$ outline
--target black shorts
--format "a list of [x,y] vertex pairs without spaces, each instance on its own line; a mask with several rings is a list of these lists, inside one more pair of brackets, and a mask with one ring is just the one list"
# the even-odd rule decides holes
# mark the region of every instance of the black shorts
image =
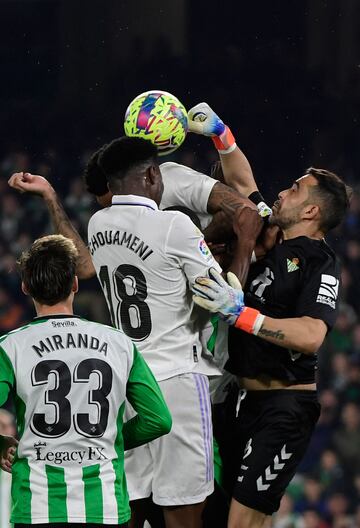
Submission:
[[271,390],[267,391],[249,391],[241,403],[236,425],[237,474],[233,491],[233,498],[242,504],[248,507],[269,515],[278,510],[281,499],[300,462],[304,455],[320,413],[320,408],[315,391],[293,390]]

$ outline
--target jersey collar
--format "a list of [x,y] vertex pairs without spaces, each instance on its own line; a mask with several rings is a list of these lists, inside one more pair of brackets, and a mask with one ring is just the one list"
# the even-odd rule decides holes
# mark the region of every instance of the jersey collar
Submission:
[[139,206],[146,207],[154,210],[158,210],[158,207],[155,201],[146,197],[142,196],[130,195],[114,195],[112,198],[112,205]]
[[73,314],[50,314],[46,315],[42,315],[36,316],[32,319],[35,321],[51,319],[62,319],[67,318],[65,319],[72,318],[81,319],[81,317],[77,315]]

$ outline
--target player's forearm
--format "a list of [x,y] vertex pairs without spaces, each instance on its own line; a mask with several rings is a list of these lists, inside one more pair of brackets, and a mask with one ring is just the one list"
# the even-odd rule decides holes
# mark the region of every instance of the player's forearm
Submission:
[[89,250],[77,231],[72,224],[63,207],[55,191],[54,190],[47,193],[44,197],[45,202],[49,211],[50,216],[56,231],[66,237],[71,239],[75,244],[78,250],[79,254],[76,273],[80,279],[85,279],[93,277],[96,273],[94,268]]
[[149,414],[137,415],[133,418],[124,424],[123,430],[124,448],[126,450],[140,446],[152,441],[170,432],[172,423],[171,416],[166,406],[165,405],[160,414],[155,415],[154,413]]
[[227,185],[222,184],[221,182],[217,182],[214,186],[210,194],[208,201],[208,213],[213,214],[223,210],[231,217],[231,213],[234,213],[237,207],[242,206],[248,206],[256,210],[256,206],[249,199],[245,197],[233,188]]
[[278,319],[269,317],[265,317],[262,325],[257,334],[257,336],[271,343],[275,344],[284,348],[311,355],[317,352],[323,342],[326,335],[327,328],[324,322],[318,319],[314,319],[310,317],[306,317],[282,319]]
[[239,241],[237,242],[236,247],[232,261],[228,271],[233,272],[238,278],[241,284],[245,284],[251,262],[252,253],[253,253],[255,245],[255,240],[247,240],[242,243]]
[[128,380],[126,393],[127,399],[138,414],[123,425],[124,449],[131,449],[149,442],[170,432],[172,424],[171,416],[159,386],[145,361],[134,345],[134,359]]
[[217,243],[224,242],[232,238],[234,234],[232,224],[232,222],[224,211],[219,211],[214,214],[211,222],[204,231],[204,237],[207,242]]
[[250,164],[242,151],[237,147],[233,151],[227,154],[219,154],[226,184],[235,189],[244,196],[248,196],[252,193],[258,190]]

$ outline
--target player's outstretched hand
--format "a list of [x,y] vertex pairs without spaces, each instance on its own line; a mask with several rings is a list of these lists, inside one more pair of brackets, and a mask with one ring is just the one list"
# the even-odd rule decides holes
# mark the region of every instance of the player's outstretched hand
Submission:
[[195,292],[193,299],[195,303],[203,308],[212,312],[218,313],[230,324],[234,324],[238,316],[244,308],[244,296],[241,285],[237,277],[231,272],[227,273],[228,282],[225,281],[215,268],[210,268],[209,273],[209,277],[198,277],[193,288]]
[[18,442],[14,437],[8,436],[0,436],[0,468],[6,472],[11,473],[11,469],[16,449]]
[[44,198],[51,196],[54,192],[54,190],[50,183],[42,176],[24,172],[14,173],[8,181],[9,186],[23,193],[28,192],[40,195]]
[[207,136],[220,136],[224,132],[226,127],[224,123],[220,118],[211,108],[205,101],[196,105],[189,110],[188,115],[188,122],[189,130],[195,133]]

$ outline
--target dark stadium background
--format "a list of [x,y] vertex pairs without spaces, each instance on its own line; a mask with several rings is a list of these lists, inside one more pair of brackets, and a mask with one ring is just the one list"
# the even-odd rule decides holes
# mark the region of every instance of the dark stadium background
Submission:
[[[351,210],[344,225],[328,238],[343,260],[343,289],[341,311],[336,327],[321,352],[319,382],[323,411],[309,451],[274,521],[274,527],[323,528],[333,526],[340,528],[360,527],[360,198],[358,191],[360,180],[359,116],[360,104],[360,2],[356,0],[207,1],[193,0],[150,1],[96,0],[87,1],[31,0],[0,0],[0,332],[4,333],[32,317],[32,308],[19,291],[19,281],[14,270],[15,258],[35,237],[51,230],[46,211],[39,199],[18,195],[7,187],[6,180],[14,170],[26,170],[45,175],[62,195],[69,215],[83,235],[96,203],[83,190],[80,178],[86,159],[94,149],[123,132],[122,121],[126,106],[135,95],[149,89],[161,89],[175,93],[188,108],[204,99],[230,124],[239,144],[248,155],[264,195],[271,202],[278,192],[310,165],[324,167],[337,172],[355,189]],[[206,171],[217,157],[207,138],[189,137],[172,159]],[[96,281],[82,284],[76,311],[90,318],[106,320],[106,310]]]

